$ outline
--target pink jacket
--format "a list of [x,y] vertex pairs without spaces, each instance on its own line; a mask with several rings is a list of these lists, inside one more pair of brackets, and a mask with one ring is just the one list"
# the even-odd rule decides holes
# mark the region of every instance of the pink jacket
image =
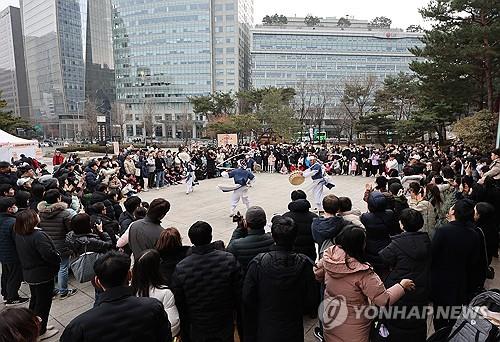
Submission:
[[[384,287],[383,283],[379,277],[368,264],[364,264],[348,256],[340,246],[332,246],[325,251],[323,258],[319,261],[314,270],[317,279],[325,282],[324,303],[324,337],[326,342],[368,342],[371,325],[371,319],[365,317],[361,314],[356,315],[356,311],[368,305],[386,306],[391,305],[403,296],[405,292],[401,285],[397,284],[388,289]],[[369,315],[373,315],[373,310],[368,310]],[[345,264],[347,256],[348,265]]]

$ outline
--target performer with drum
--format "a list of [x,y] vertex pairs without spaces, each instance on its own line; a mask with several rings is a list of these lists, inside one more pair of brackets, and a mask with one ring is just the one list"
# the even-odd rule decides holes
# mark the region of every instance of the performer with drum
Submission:
[[312,155],[308,157],[311,164],[310,168],[302,172],[302,177],[311,177],[312,181],[313,181],[312,190],[316,207],[319,211],[323,211],[322,205],[323,195],[323,189],[325,185],[329,189],[333,188],[335,185],[329,182],[328,178],[324,176],[323,167],[317,160],[316,156]]
[[196,178],[195,174],[196,166],[193,160],[191,159],[190,161],[186,163],[185,167],[186,171],[186,193],[187,195],[192,192],[193,192],[193,186]]
[[231,199],[231,206],[230,217],[234,216],[236,208],[240,200],[246,205],[247,209],[251,206],[248,197],[248,189],[255,181],[255,177],[252,172],[247,169],[247,165],[245,160],[240,160],[238,164],[239,164],[239,168],[229,171],[230,172],[225,171],[221,173],[221,176],[225,178],[233,178],[235,186],[230,189],[222,185],[217,186],[224,192],[233,191]]

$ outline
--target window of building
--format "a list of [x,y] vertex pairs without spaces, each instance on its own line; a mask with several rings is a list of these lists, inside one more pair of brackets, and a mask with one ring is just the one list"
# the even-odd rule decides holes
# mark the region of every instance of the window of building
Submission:
[[235,29],[234,26],[230,25],[231,26],[226,26],[226,32],[234,32]]
[[163,137],[163,129],[161,125],[157,126],[155,126],[155,136],[158,137]]
[[225,4],[226,11],[227,10],[234,10],[235,6],[234,7],[234,3],[229,3]]
[[229,53],[234,53],[235,51],[236,50],[232,47],[228,47],[227,49],[226,47],[226,53],[231,54]]
[[216,32],[219,33],[220,33],[224,31],[223,26],[217,26],[216,28]]
[[137,125],[136,128],[136,136],[142,136],[143,134],[143,126],[141,125]]
[[134,135],[133,132],[133,125],[126,125],[126,135],[129,137]]
[[155,121],[157,121],[158,122],[163,120],[163,116],[161,115],[156,115],[155,117]]
[[226,21],[229,22],[233,22],[234,20],[234,15],[226,15]]

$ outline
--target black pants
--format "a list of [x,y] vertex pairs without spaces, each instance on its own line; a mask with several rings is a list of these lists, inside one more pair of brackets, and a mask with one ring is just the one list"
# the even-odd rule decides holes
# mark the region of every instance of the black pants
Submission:
[[30,302],[29,307],[34,313],[42,319],[40,330],[40,335],[44,334],[46,330],[49,314],[51,306],[54,287],[54,281],[53,279],[46,283],[35,285],[29,285],[31,294]]
[[23,278],[22,275],[22,266],[18,263],[2,263],[1,286],[1,294],[5,300],[14,300],[19,298],[18,290],[19,290]]
[[154,172],[150,172],[148,178],[148,187],[149,189],[153,189],[155,186],[155,172],[153,171]]

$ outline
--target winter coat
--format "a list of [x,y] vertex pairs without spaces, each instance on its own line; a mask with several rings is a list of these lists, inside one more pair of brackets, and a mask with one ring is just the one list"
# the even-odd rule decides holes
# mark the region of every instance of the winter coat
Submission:
[[97,203],[102,202],[106,208],[106,216],[110,218],[111,219],[115,219],[115,215],[113,203],[110,200],[108,194],[98,191],[94,191],[91,196],[90,199],[90,205],[93,205]]
[[230,253],[214,249],[213,244],[208,245],[192,247],[192,254],[178,263],[172,278],[172,289],[174,293],[176,304],[180,314],[182,331],[184,335],[190,335],[190,341],[207,340],[225,340],[233,336],[233,325],[235,309],[237,308],[240,295],[241,283],[241,269],[234,255]]
[[16,175],[16,173],[0,173],[0,184],[8,184],[12,186],[13,188],[17,188],[17,184],[18,178]]
[[405,209],[409,208],[409,206],[407,198],[403,195],[399,196],[394,196],[394,214],[396,222],[399,222],[399,219],[402,211]]
[[74,255],[78,256],[86,252],[105,253],[113,248],[113,245],[111,239],[108,234],[104,232],[99,234],[100,235],[89,233],[91,234],[76,234],[73,230],[66,235],[66,241],[72,250]]
[[270,252],[259,254],[250,262],[243,286],[242,299],[243,303],[244,337],[244,342],[272,342],[276,341],[299,342],[304,342],[303,315],[310,312],[315,303],[317,289],[312,268],[312,261],[304,255],[291,252],[279,246],[273,246]]
[[[326,304],[330,304],[323,309],[328,312],[338,312],[331,306],[338,302],[332,300],[338,296],[343,296],[344,300],[340,297],[340,307],[336,319],[346,316],[344,323],[330,329],[328,324],[324,324],[324,337],[326,342],[368,342],[371,326],[371,320],[362,315],[358,318],[354,309],[366,306],[370,303],[383,307],[393,304],[404,295],[404,289],[398,284],[386,289],[380,278],[368,264],[362,263],[348,256],[340,246],[332,246],[325,251],[323,258],[319,260],[317,266],[314,270],[317,280],[325,282],[324,298]],[[345,264],[348,257],[348,266]]]
[[100,296],[96,306],[74,318],[65,329],[60,339],[61,342],[82,342],[105,341],[136,342],[134,341],[163,342],[172,340],[170,323],[162,304],[158,299],[154,298],[135,297],[130,287],[114,287],[103,292]]
[[[366,307],[369,302],[382,307],[393,304],[404,295],[403,287],[398,284],[386,289],[380,278],[369,265],[348,256],[340,246],[332,246],[326,250],[322,259],[318,263],[314,270],[317,280],[325,282],[325,303],[330,304],[323,309],[328,312],[339,312],[342,316],[337,315],[335,319],[346,317],[342,325],[330,329],[326,323],[323,333],[326,342],[368,342],[371,326],[371,320],[363,316],[357,319],[355,308]],[[336,296],[342,296],[338,311],[332,306],[339,302],[333,300]],[[348,257],[348,266],[345,264]]]
[[[397,284],[403,279],[410,279],[414,281],[416,287],[414,291],[410,292],[393,305],[400,307],[419,307],[419,312],[423,312],[423,307],[429,303],[430,291],[431,242],[427,232],[418,231],[420,232],[406,232],[392,237],[392,242],[386,247],[379,254],[383,262],[390,268],[390,272],[384,282],[385,287],[388,288]],[[384,320],[384,324],[389,331],[390,337],[390,341],[403,341],[407,342],[412,341],[418,342],[425,341],[427,334],[427,326],[426,318],[420,319],[414,317],[410,319],[398,319]]]
[[249,262],[257,255],[269,251],[271,246],[274,245],[274,241],[270,233],[265,233],[264,229],[252,230],[254,229],[247,230],[236,228],[227,247],[227,251],[233,254],[239,262],[244,273],[245,273]]
[[128,244],[136,258],[145,250],[154,248],[156,244],[163,229],[160,224],[160,222],[154,222],[147,216],[143,219],[137,220],[130,225],[129,230],[129,242]]
[[29,284],[36,284],[45,283],[51,281],[58,272],[61,259],[51,238],[44,232],[38,228],[35,228],[34,232],[29,235],[22,235],[16,234],[15,239],[16,247],[23,272],[23,279]]
[[482,179],[483,179],[489,176],[496,180],[500,180],[500,158],[498,158],[492,162],[489,167],[489,171],[484,174]]
[[13,229],[16,219],[15,215],[5,212],[0,214],[0,263],[18,263],[19,261],[17,254],[15,242],[15,233]]
[[111,240],[111,242],[115,247],[117,243],[117,237],[116,237],[119,232],[119,226],[117,221],[115,220],[111,220],[105,215],[99,214],[95,214],[91,216],[91,219],[90,223],[93,228],[96,224],[96,220],[100,220],[102,224],[103,232],[107,233],[107,234]]
[[424,222],[424,227],[423,225],[422,231],[427,232],[432,239],[436,228],[436,212],[433,205],[429,201],[425,200],[418,201],[412,198],[409,203],[409,207],[418,211],[422,214]]
[[179,314],[177,308],[175,304],[175,300],[174,296],[172,292],[169,288],[165,287],[161,288],[150,287],[149,292],[149,297],[158,299],[163,305],[164,309],[166,312],[171,326],[171,330],[172,336],[177,336],[180,332],[180,323]]
[[86,168],[85,169],[85,177],[86,189],[85,189],[87,193],[93,193],[95,190],[95,188],[99,182],[98,177],[96,173],[92,168],[88,167]]
[[297,235],[294,246],[294,251],[298,253],[302,253],[314,260],[316,260],[316,250],[311,230],[311,227],[313,219],[319,217],[308,210],[311,208],[310,202],[304,199],[299,199],[288,204],[289,211],[282,216],[288,217],[293,219],[297,228]]
[[318,250],[320,249],[324,241],[335,238],[342,230],[348,223],[343,218],[338,216],[324,218],[326,217],[320,217],[313,219],[311,228],[314,241],[318,244]]
[[67,257],[72,253],[66,241],[66,235],[71,229],[71,220],[75,213],[67,209],[68,207],[66,203],[60,202],[52,204],[48,204],[45,200],[38,204],[39,215],[40,219],[39,228],[43,230],[52,240],[59,254],[63,257]]
[[126,159],[124,162],[124,166],[125,174],[127,174],[136,175],[136,167],[134,161],[131,159]]
[[118,220],[120,228],[120,236],[123,235],[130,225],[131,223],[135,221],[135,216],[127,211],[123,211],[120,216]]
[[161,258],[160,267],[160,272],[163,276],[166,281],[166,283],[169,287],[171,284],[172,276],[178,263],[183,260],[186,256],[190,248],[189,246],[182,246],[179,248],[174,250],[167,253],[163,251],[160,251]]
[[474,229],[471,223],[465,223],[454,221],[440,227],[435,233],[432,243],[431,286],[432,291],[431,294],[434,304],[441,305],[460,305],[467,304],[474,294],[484,283],[484,279],[481,279],[482,268],[484,257],[480,251],[481,244],[479,234]]
[[340,213],[339,216],[341,216],[346,222],[362,228],[364,228],[364,226],[362,223],[360,219],[361,215],[361,211],[359,209],[355,209],[350,211]]

